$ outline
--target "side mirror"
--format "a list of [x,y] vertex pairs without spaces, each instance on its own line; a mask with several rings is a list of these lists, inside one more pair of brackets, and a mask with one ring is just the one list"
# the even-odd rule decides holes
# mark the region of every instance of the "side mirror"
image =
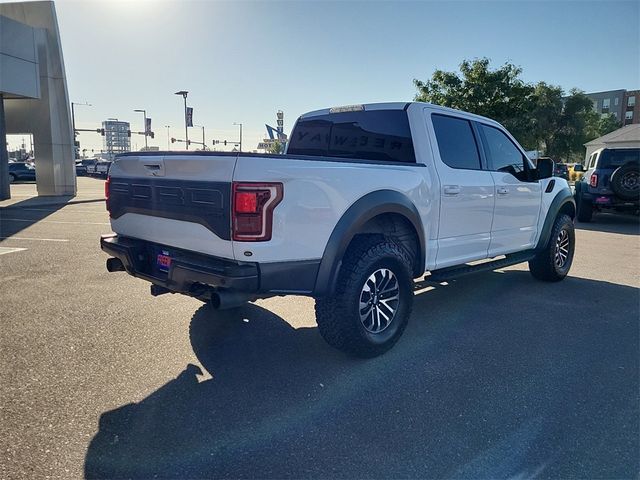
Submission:
[[584,172],[586,171],[583,165],[581,164],[575,164],[574,168],[573,169],[574,172]]
[[549,178],[553,176],[554,168],[554,163],[552,159],[548,158],[539,158],[537,162],[536,170],[538,175],[537,174],[538,179],[542,179]]

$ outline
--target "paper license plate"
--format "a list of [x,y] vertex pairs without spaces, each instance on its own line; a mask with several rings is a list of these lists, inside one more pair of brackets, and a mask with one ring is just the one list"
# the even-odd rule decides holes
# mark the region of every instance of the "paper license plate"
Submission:
[[157,254],[157,257],[156,262],[157,266],[161,271],[168,272],[171,264],[171,258],[169,252],[163,250],[161,253]]

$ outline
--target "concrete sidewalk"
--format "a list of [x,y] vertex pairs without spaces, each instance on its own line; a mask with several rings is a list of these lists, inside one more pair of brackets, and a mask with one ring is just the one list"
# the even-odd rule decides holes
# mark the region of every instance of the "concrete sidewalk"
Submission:
[[104,201],[104,180],[90,177],[78,177],[78,192],[76,196],[38,196],[35,182],[11,184],[11,199],[0,201],[0,208],[14,206],[28,206],[59,205],[94,202]]

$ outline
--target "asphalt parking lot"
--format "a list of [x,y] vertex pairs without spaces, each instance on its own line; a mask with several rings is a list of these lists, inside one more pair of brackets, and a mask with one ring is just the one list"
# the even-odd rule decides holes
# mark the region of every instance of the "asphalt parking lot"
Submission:
[[0,204],[1,405],[0,478],[150,478],[154,477],[281,478],[637,478],[640,468],[640,294],[640,239],[637,219],[604,215],[588,226],[578,225],[576,258],[569,278],[557,285],[535,282],[524,265],[466,278],[444,285],[432,285],[417,294],[413,316],[403,338],[391,352],[373,360],[354,360],[328,348],[315,328],[312,299],[291,297],[257,301],[233,316],[213,312],[199,301],[174,295],[151,298],[148,284],[122,273],[107,273],[98,243],[99,234],[110,232],[99,179],[79,178],[80,195],[69,205],[45,205],[31,197],[34,185],[13,185],[14,202]]

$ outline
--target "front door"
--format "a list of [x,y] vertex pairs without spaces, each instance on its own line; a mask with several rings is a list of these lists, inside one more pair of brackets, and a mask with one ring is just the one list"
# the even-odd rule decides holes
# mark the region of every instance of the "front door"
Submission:
[[488,165],[495,185],[495,204],[488,257],[525,250],[534,247],[537,234],[537,225],[541,202],[541,186],[539,181],[528,181],[530,162],[524,154],[508,136],[501,130],[495,127],[484,124],[478,124],[478,129],[483,143]]
[[432,120],[427,123],[433,126],[433,130],[429,129],[437,171],[440,181],[440,214],[436,268],[440,268],[486,258],[490,242],[490,234],[494,204],[494,185],[491,172],[483,170],[479,148],[479,143],[470,120],[462,117],[439,113],[425,109]]

